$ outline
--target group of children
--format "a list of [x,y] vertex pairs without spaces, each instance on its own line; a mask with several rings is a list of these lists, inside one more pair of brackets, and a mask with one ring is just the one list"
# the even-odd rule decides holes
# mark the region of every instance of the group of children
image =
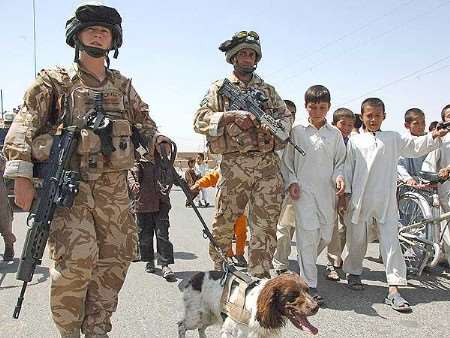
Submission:
[[[408,110],[405,116],[405,126],[410,132],[404,135],[391,131],[380,130],[386,115],[384,102],[377,98],[368,98],[361,103],[361,116],[364,132],[351,135],[357,116],[347,108],[340,108],[334,112],[332,126],[327,122],[326,116],[330,108],[331,98],[327,88],[319,85],[308,88],[305,94],[305,107],[308,114],[308,124],[295,126],[290,133],[295,142],[305,150],[306,155],[302,156],[289,144],[282,154],[282,171],[288,193],[280,223],[286,223],[283,219],[291,203],[295,211],[297,256],[301,274],[306,280],[311,292],[319,303],[324,302],[317,289],[317,257],[324,248],[328,247],[327,279],[339,280],[337,269],[342,268],[346,275],[349,289],[363,290],[364,286],[361,281],[362,264],[374,227],[380,244],[380,252],[385,268],[389,288],[385,299],[385,303],[402,312],[412,311],[409,304],[400,294],[399,287],[406,285],[406,268],[398,238],[398,211],[396,197],[396,188],[401,166],[414,177],[414,169],[421,170],[425,155],[434,165],[429,169],[436,172],[450,165],[450,145],[447,141],[446,128],[437,128],[424,136],[425,121],[423,112],[416,108]],[[286,251],[286,241],[293,231],[286,232],[286,226],[279,224],[277,234],[278,247],[274,257],[274,266],[279,273],[285,270],[290,247]],[[449,208],[449,182],[440,186],[441,204]],[[450,120],[450,106],[445,106],[442,115],[442,121]],[[348,255],[342,261],[342,251],[346,244]],[[405,178],[408,183],[413,184],[413,177]]]

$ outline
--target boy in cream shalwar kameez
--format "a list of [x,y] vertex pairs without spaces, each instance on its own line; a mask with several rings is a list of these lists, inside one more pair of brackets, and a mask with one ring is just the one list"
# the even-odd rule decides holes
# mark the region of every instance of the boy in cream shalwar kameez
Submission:
[[406,274],[406,268],[398,238],[398,211],[396,197],[397,165],[400,156],[409,157],[417,157],[425,154],[437,148],[441,141],[433,138],[446,134],[439,131],[420,137],[414,137],[391,131],[380,131],[380,127],[385,117],[384,103],[379,99],[371,98],[365,100],[362,104],[362,118],[367,131],[361,134],[352,136],[347,145],[347,155],[345,163],[346,194],[351,194],[347,217],[347,245],[349,254],[344,261],[343,270],[347,273],[348,284],[352,289],[359,290],[363,288],[360,278],[362,271],[362,264],[367,248],[369,226],[376,224],[379,235],[380,251],[384,262],[389,292],[385,302],[397,310],[406,312],[411,310],[407,301],[401,297],[397,287],[407,285]]
[[336,191],[344,193],[343,167],[346,151],[340,131],[326,122],[325,117],[330,107],[330,94],[324,86],[313,86],[306,91],[305,98],[305,106],[309,114],[309,126],[298,125],[292,129],[291,135],[295,143],[305,150],[306,155],[302,156],[289,145],[283,154],[282,171],[296,210],[296,242],[301,276],[305,278],[311,293],[319,303],[323,300],[317,292],[317,270],[316,263],[318,254],[327,246],[331,239],[336,215]]

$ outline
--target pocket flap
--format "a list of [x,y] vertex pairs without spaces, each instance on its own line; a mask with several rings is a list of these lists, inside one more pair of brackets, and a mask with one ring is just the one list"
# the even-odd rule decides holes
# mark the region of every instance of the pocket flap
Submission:
[[129,121],[125,120],[113,120],[113,126],[112,135],[115,136],[131,136],[132,132],[131,131],[131,127]]

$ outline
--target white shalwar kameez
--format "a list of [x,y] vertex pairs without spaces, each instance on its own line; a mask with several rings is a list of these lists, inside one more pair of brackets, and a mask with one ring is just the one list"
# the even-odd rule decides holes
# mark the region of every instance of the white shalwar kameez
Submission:
[[292,129],[291,135],[295,143],[304,149],[306,155],[302,156],[289,144],[283,154],[282,171],[287,187],[293,183],[298,183],[300,187],[300,198],[294,202],[296,213],[296,243],[301,276],[305,278],[309,287],[317,288],[317,270],[316,263],[318,255],[330,242],[336,217],[336,180],[338,176],[343,176],[343,165],[345,160],[346,150],[340,131],[327,123],[318,129],[311,125],[306,126],[299,125]]
[[[442,144],[438,149],[430,153],[423,162],[422,169],[424,171],[439,172],[439,170],[450,166],[450,134],[448,134],[443,137]],[[442,184],[438,184],[438,192],[439,200],[441,207],[444,212],[450,212],[450,181],[448,180]],[[447,226],[443,237],[444,241],[444,249],[446,256],[447,261],[450,263],[450,227]],[[441,230],[445,230],[446,222],[441,223]]]
[[347,247],[349,253],[344,262],[343,269],[347,274],[362,275],[362,264],[367,248],[369,226],[376,224],[379,235],[380,250],[385,266],[388,285],[406,285],[406,268],[398,238],[398,210],[396,197],[397,165],[400,156],[407,157],[416,157],[421,156],[437,148],[441,143],[439,139],[433,140],[431,133],[420,137],[404,135],[391,131],[379,131],[374,133],[368,132],[357,135],[351,137],[347,145],[347,155],[345,163],[346,192],[351,194],[347,217]]

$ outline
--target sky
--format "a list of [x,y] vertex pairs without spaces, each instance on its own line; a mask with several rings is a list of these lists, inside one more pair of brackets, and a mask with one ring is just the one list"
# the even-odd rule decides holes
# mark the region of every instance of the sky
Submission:
[[[427,123],[439,119],[442,107],[450,103],[450,19],[450,0],[407,0],[391,1],[383,0],[299,1],[289,0],[205,1],[173,1],[110,0],[102,3],[117,8],[123,19],[124,42],[117,60],[112,59],[111,66],[131,78],[138,93],[149,104],[151,117],[155,120],[161,132],[174,140],[178,145],[179,151],[203,151],[205,146],[204,138],[193,131],[192,123],[195,111],[212,82],[228,75],[233,70],[217,47],[239,30],[254,30],[260,35],[263,56],[256,72],[267,82],[273,85],[283,99],[290,99],[297,104],[297,123],[306,123],[303,94],[310,85],[321,84],[330,89],[333,103],[327,119],[331,121],[333,110],[343,106],[359,113],[361,101],[368,97],[380,97],[386,104],[386,119],[381,129],[404,132],[404,113],[408,108],[418,107],[425,111]],[[33,0],[12,1],[0,0],[0,87],[3,93],[4,109],[9,110],[20,104],[25,91],[34,78]],[[36,62],[38,70],[58,66],[68,67],[73,60],[74,50],[65,44],[65,23],[79,4],[87,1],[61,0],[35,0],[36,24]]]

